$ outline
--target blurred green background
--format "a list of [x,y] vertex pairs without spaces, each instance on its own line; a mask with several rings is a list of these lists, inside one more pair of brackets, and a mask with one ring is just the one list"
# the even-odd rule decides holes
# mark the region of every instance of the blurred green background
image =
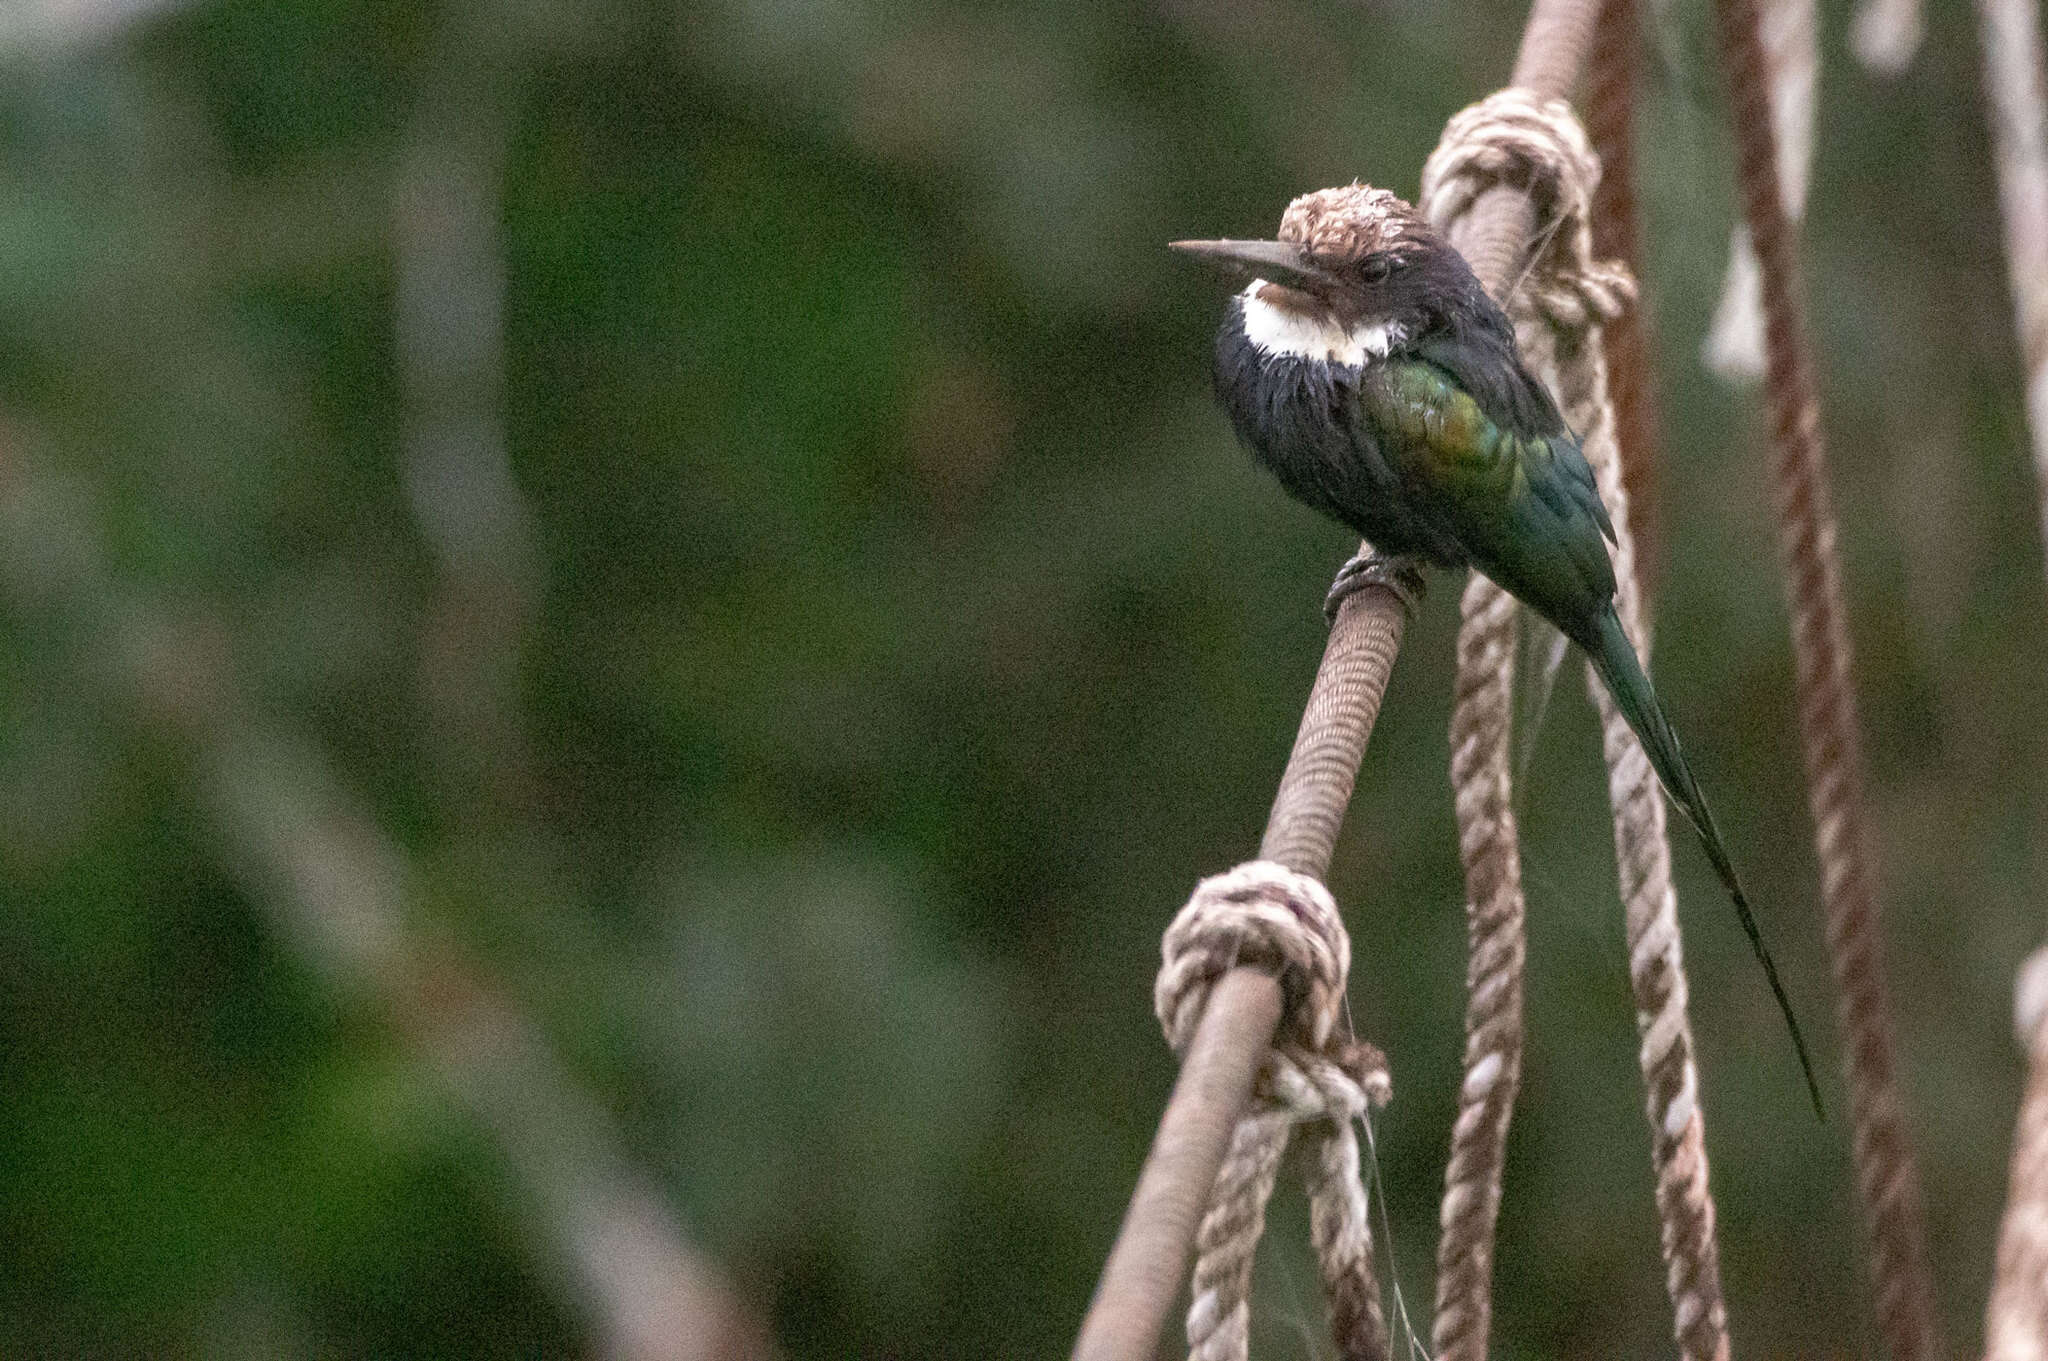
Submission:
[[[1358,176],[1408,194],[1446,116],[1506,78],[1524,10],[1498,0],[1155,0],[1154,4],[588,0],[10,0],[0,36],[0,1355],[30,1357],[528,1357],[630,1353],[616,1322],[636,1268],[698,1252],[791,1356],[1063,1355],[1118,1222],[1174,1072],[1149,1011],[1159,932],[1195,881],[1252,853],[1322,645],[1321,592],[1352,545],[1257,474],[1209,403],[1206,354],[1224,286],[1161,248],[1171,237],[1264,234],[1293,193]],[[1967,6],[1935,6],[1919,61],[1890,83],[1854,68],[1831,2],[1809,252],[1904,1061],[1951,1341],[1975,1345],[2021,1072],[2009,1019],[2012,971],[2042,935],[2048,852],[2043,559]],[[1706,377],[1696,356],[1726,260],[1732,161],[1703,6],[1673,6],[1653,25],[1642,166],[1664,417],[1659,676],[1840,1093],[1756,398]],[[1532,1030],[1498,1250],[1497,1354],[1660,1355],[1671,1351],[1596,732],[1576,671],[1567,674],[1524,785]],[[1463,920],[1445,742],[1457,584],[1441,581],[1408,637],[1331,877],[1355,939],[1354,1014],[1392,1058],[1396,1099],[1378,1123],[1394,1277],[1424,1333],[1462,1009]],[[1701,856],[1677,845],[1728,1301],[1740,1351],[1811,1356],[1875,1352],[1842,1120],[1813,1124],[1783,1031]],[[1259,1269],[1255,1352],[1326,1356],[1299,1195],[1284,1181]]]

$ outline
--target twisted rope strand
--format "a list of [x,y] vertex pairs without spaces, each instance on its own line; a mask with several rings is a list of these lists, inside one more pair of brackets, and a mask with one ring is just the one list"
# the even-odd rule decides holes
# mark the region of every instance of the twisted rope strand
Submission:
[[[1803,215],[1812,162],[1819,67],[1815,0],[1756,0],[1763,64],[1774,131],[1779,194],[1787,216],[1796,225]],[[1731,233],[1730,260],[1719,305],[1701,352],[1708,368],[1727,381],[1748,383],[1763,375],[1765,358],[1764,329],[1758,261],[1747,225],[1739,222]]]
[[[1490,178],[1512,175],[1529,184],[1550,225],[1528,270],[1527,287],[1510,300],[1524,354],[1558,394],[1570,423],[1580,431],[1619,531],[1616,564],[1623,618],[1640,639],[1643,614],[1599,331],[1634,298],[1628,271],[1593,258],[1589,204],[1599,166],[1568,107],[1510,89],[1459,115],[1426,173],[1424,195],[1433,212],[1473,201]],[[1724,1358],[1729,1354],[1711,1201],[1663,808],[1655,777],[1627,724],[1596,683],[1614,812],[1618,870],[1625,907],[1668,1288],[1674,1308],[1674,1334],[1688,1357]],[[1473,997],[1468,1012],[1467,1076],[1446,1184],[1436,1339],[1442,1356],[1484,1356],[1490,1259],[1507,1111],[1493,1106],[1500,1077],[1512,1075],[1479,1027],[1500,1022],[1487,1008],[1485,963],[1506,944],[1489,911],[1499,863],[1515,864],[1506,783],[1506,699],[1511,683],[1513,602],[1477,582],[1467,595],[1469,641],[1461,636],[1461,686],[1453,723],[1454,770],[1471,901]],[[1519,891],[1513,920],[1513,949],[1522,950]]]
[[[1637,277],[1642,273],[1641,221],[1637,202],[1634,145],[1634,113],[1642,63],[1639,0],[1604,0],[1596,33],[1585,95],[1585,124],[1602,172],[1591,199],[1594,258],[1615,260]],[[1601,337],[1608,361],[1609,390],[1638,573],[1646,603],[1653,598],[1661,566],[1662,517],[1655,490],[1659,422],[1650,353],[1654,342],[1651,322],[1641,302],[1607,321]]]
[[[1463,593],[1456,690],[1451,725],[1452,775],[1467,889],[1468,955],[1465,1067],[1444,1179],[1433,1344],[1443,1361],[1483,1361],[1489,1346],[1494,1251],[1506,1142],[1520,1082],[1526,942],[1518,833],[1512,806],[1510,728],[1517,615],[1513,598],[1476,573]],[[1555,220],[1554,186],[1525,172],[1544,136],[1542,111],[1526,96],[1509,100],[1502,95],[1454,116],[1424,170],[1420,207],[1455,242],[1468,214],[1489,189],[1515,175],[1526,185],[1538,224]],[[1490,260],[1492,292],[1513,302],[1516,261]]]
[[1476,572],[1464,591],[1457,657],[1457,686],[1451,724],[1452,778],[1467,891],[1468,952],[1465,1066],[1445,1173],[1432,1341],[1440,1361],[1484,1361],[1490,1330],[1494,1245],[1507,1136],[1519,1087],[1523,1042],[1523,980],[1526,944],[1518,833],[1512,802],[1509,729],[1518,607],[1510,595]]
[[[1675,1336],[1685,1357],[1725,1360],[1730,1351],[1705,1142],[1665,809],[1655,775],[1627,721],[1589,668],[1588,685],[1600,714],[1629,954],[1629,969],[1640,1039],[1639,1063],[1644,1079],[1667,1289],[1673,1303]],[[1618,611],[1639,653],[1647,652],[1645,614],[1612,420],[1605,398],[1604,368],[1595,336],[1581,354],[1560,361],[1561,393],[1617,526]]]
[[2048,72],[2044,72],[2042,38],[2036,6],[2028,0],[1978,0],[1985,90],[1998,183],[2009,278],[2026,378],[2026,407],[2037,483],[2038,507],[2044,546],[2048,546]]
[[1882,75],[1896,75],[1909,66],[1924,37],[1924,20],[1921,0],[1862,0],[1852,23],[1850,39],[1852,49],[1865,67]]
[[1767,350],[1766,389],[1773,435],[1772,484],[1780,527],[1780,553],[1792,624],[1800,725],[1838,1017],[1844,1035],[1857,1182],[1871,1239],[1880,1328],[1893,1361],[1930,1361],[1945,1354],[1934,1312],[1918,1176],[1898,1090],[1874,876],[1874,853],[1864,807],[1859,725],[1851,676],[1852,660],[1816,392],[1807,344],[1795,230],[1780,199],[1773,126],[1764,79],[1767,70],[1754,0],[1716,0],[1717,28],[1731,93],[1743,209],[1761,267]]
[[[1635,1006],[1667,1289],[1674,1311],[1674,1337],[1686,1357],[1723,1361],[1730,1354],[1706,1150],[1665,807],[1655,774],[1628,723],[1589,667],[1588,689],[1599,709]],[[1616,527],[1617,610],[1638,653],[1646,653],[1646,614],[1603,357],[1605,332],[1573,309],[1523,321],[1524,350],[1560,399],[1567,420],[1577,432]],[[1564,222],[1555,236],[1559,271],[1582,272],[1592,260],[1589,186],[1601,172],[1582,138],[1560,134],[1553,150],[1557,177],[1570,191],[1560,196]],[[1625,312],[1627,299],[1616,289],[1580,294],[1606,318]]]
[[[2044,545],[2048,545],[2048,83],[2038,14],[2032,0],[1978,0],[1985,91],[1998,181],[2009,277],[2026,377],[2026,405],[2034,458]],[[2021,969],[2016,994],[2017,1033],[2030,1058],[2030,1072],[2015,1131],[2008,1196],[1997,1250],[1994,1281],[1986,1309],[1985,1361],[2039,1361],[2048,1356],[2048,1024],[2048,948],[2035,953]]]
[[1264,1228],[1265,1214],[1292,1123],[1291,1113],[1281,1107],[1248,1114],[1239,1120],[1196,1239],[1197,1259],[1193,1274],[1187,1328],[1190,1361],[1241,1361],[1249,1351],[1250,1288],[1255,1250]]
[[2016,1035],[2030,1057],[2030,1075],[2018,1117],[2011,1160],[2008,1198],[1997,1247],[1994,1283],[1987,1303],[1985,1361],[2041,1361],[2048,1353],[2048,1023],[2048,948],[2036,951],[2020,969],[2015,990]]
[[[1523,979],[1526,945],[1519,837],[1512,802],[1510,734],[1518,607],[1512,597],[1481,574],[1473,573],[1463,594],[1450,739],[1452,781],[1466,889],[1468,951],[1465,1065],[1445,1172],[1432,1343],[1440,1361],[1485,1361],[1490,1335],[1492,1274],[1506,1144],[1519,1085],[1523,1044]],[[1454,117],[1424,170],[1420,208],[1448,236],[1457,231],[1488,185],[1514,166],[1512,150],[1472,138],[1469,110]],[[1485,280],[1498,298],[1508,277]],[[1534,206],[1538,222],[1548,219],[1544,203]]]

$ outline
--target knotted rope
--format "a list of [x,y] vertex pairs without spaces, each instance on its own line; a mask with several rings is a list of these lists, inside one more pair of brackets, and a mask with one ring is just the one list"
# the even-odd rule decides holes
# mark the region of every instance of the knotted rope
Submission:
[[[1457,703],[1452,718],[1453,775],[1467,877],[1470,945],[1466,1070],[1446,1180],[1434,1340],[1440,1358],[1482,1358],[1486,1355],[1492,1254],[1505,1140],[1520,1070],[1523,910],[1509,770],[1508,722],[1515,621],[1513,601],[1477,575],[1465,594]],[[1543,226],[1522,278],[1506,300],[1526,357],[1561,399],[1567,419],[1580,434],[1621,540],[1615,558],[1623,623],[1641,646],[1642,611],[1599,330],[1634,299],[1634,281],[1621,265],[1593,258],[1589,198],[1600,168],[1568,105],[1510,88],[1454,116],[1423,174],[1423,210],[1444,229],[1497,182],[1527,185]],[[1627,724],[1595,682],[1600,709],[1644,1073],[1664,1254],[1678,1340],[1687,1357],[1726,1357],[1728,1349],[1707,1169],[1664,815],[1655,777]]]
[[[1272,1035],[1281,1004],[1278,985],[1261,971],[1246,969],[1227,975],[1214,986],[1210,1010],[1191,1044],[1126,1215],[1075,1343],[1075,1361],[1135,1361],[1151,1355],[1188,1247],[1191,1190],[1213,1184],[1225,1141],[1221,1116],[1238,1111],[1251,1084],[1252,1050]],[[1261,857],[1313,875],[1325,869],[1406,623],[1406,609],[1394,593],[1371,588],[1349,596],[1339,613],[1261,844]],[[1533,0],[1512,76],[1516,85],[1546,94],[1564,95],[1577,81],[1598,9],[1590,0]],[[1490,288],[1504,291],[1509,260],[1519,257],[1537,219],[1528,200],[1505,189],[1471,211],[1450,238]]]
[[1201,1361],[1240,1361],[1248,1355],[1252,1263],[1280,1160],[1295,1126],[1314,1123],[1319,1137],[1317,1156],[1305,1172],[1313,1238],[1333,1335],[1345,1361],[1376,1361],[1389,1355],[1388,1329],[1379,1299],[1356,1130],[1371,1105],[1385,1104],[1391,1089],[1384,1056],[1350,1036],[1344,1021],[1350,945],[1335,903],[1321,882],[1269,861],[1253,861],[1201,882],[1164,935],[1154,1006],[1169,1043],[1179,1054],[1192,1042],[1212,985],[1237,965],[1256,962],[1279,968],[1289,1007],[1258,1077],[1252,1105],[1238,1121],[1199,1228],[1187,1332],[1191,1357]]

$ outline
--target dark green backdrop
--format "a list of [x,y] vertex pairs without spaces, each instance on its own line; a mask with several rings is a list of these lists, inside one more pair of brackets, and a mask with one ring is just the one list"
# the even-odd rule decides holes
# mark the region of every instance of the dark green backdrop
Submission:
[[[401,960],[458,957],[547,1044],[563,1084],[795,1356],[1058,1356],[1083,1310],[1173,1074],[1149,1010],[1159,931],[1195,880],[1251,854],[1322,645],[1321,591],[1351,545],[1256,475],[1207,399],[1207,347],[1221,289],[1163,242],[1268,231],[1292,193],[1357,176],[1408,193],[1445,117],[1505,78],[1523,11],[1504,2],[1167,0],[1124,3],[195,0],[86,32],[100,6],[40,2],[0,18],[0,1350],[9,1356],[560,1356],[602,1348],[587,1286],[565,1262],[523,1157],[434,1062],[376,970],[336,957],[302,902],[400,856]],[[1884,84],[1847,61],[1845,6],[1830,3],[1809,256],[1908,1090],[1952,1340],[1976,1337],[2020,1073],[2008,1017],[2012,970],[2041,937],[2048,872],[2047,601],[1967,7],[1937,5],[1916,67]],[[1702,7],[1676,5],[1654,35],[1642,168],[1666,431],[1658,675],[1777,944],[1842,1109],[1755,398],[1704,377],[1696,353],[1726,257],[1732,163]],[[1597,742],[1579,678],[1568,672],[1525,783],[1532,1032],[1498,1251],[1498,1355],[1656,1355],[1670,1350]],[[1423,1328],[1462,1008],[1463,925],[1445,745],[1456,583],[1439,582],[1399,664],[1331,878],[1354,933],[1353,1011],[1391,1056],[1397,1098],[1378,1126],[1397,1280]],[[1842,1122],[1814,1126],[1772,1006],[1701,857],[1677,847],[1730,1315],[1745,1353],[1856,1356],[1874,1348]],[[1258,1278],[1257,1352],[1326,1355],[1300,1205],[1284,1185]],[[263,854],[328,831],[296,872]],[[364,816],[336,833],[306,790]]]

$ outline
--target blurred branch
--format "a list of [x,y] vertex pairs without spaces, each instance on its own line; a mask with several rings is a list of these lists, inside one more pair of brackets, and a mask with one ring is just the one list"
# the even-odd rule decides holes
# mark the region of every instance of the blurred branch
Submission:
[[423,644],[422,687],[443,769],[461,785],[505,796],[523,786],[528,762],[518,712],[519,656],[541,587],[531,524],[510,467],[504,410],[504,247],[500,222],[504,169],[524,42],[519,20],[498,4],[451,12],[424,60],[418,113],[399,164],[391,214],[396,271],[396,328],[407,492],[419,530],[435,551],[442,572]]
[[0,56],[48,53],[121,37],[131,27],[187,7],[192,0],[10,0],[0,11]]
[[618,1361],[706,1361],[773,1356],[767,1333],[684,1236],[651,1177],[630,1160],[596,1100],[577,1086],[531,1021],[454,947],[419,938],[407,857],[344,790],[319,750],[247,699],[227,635],[201,616],[176,613],[112,576],[101,550],[90,492],[35,465],[13,432],[0,431],[0,589],[15,612],[63,621],[83,680],[136,720],[165,733],[187,755],[192,795],[215,822],[228,855],[286,939],[338,990],[376,1007],[464,1110],[493,1136],[540,1236]]

